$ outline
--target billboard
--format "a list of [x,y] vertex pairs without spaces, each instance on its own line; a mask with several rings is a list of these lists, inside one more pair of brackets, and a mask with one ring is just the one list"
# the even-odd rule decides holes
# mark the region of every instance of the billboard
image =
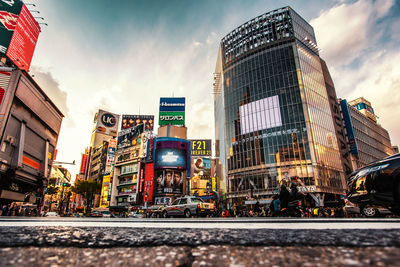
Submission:
[[185,112],[161,112],[160,110],[159,117],[159,124],[160,126],[165,125],[185,125]]
[[281,116],[279,99],[278,95],[273,96],[262,99],[248,103],[239,107],[241,132],[242,135],[248,133],[270,128],[282,126],[282,118]]
[[18,19],[17,24],[6,54],[19,68],[28,71],[30,67],[31,62],[39,34],[41,30],[39,25],[34,18],[25,5],[23,5],[21,12]]
[[1,25],[0,30],[0,53],[6,54],[16,27],[19,15],[20,15],[23,4],[23,2],[19,0],[13,1],[0,1],[0,21]]
[[211,139],[207,139],[203,140],[189,140],[191,143],[191,156],[210,156],[212,155],[211,144]]
[[108,112],[103,110],[99,110],[96,114],[94,120],[95,126],[94,130],[98,133],[100,133],[113,136],[117,136],[118,127],[119,121],[119,115]]
[[160,98],[159,120],[159,124],[160,126],[165,125],[185,125],[185,98],[176,98],[172,97],[170,98]]
[[122,130],[134,127],[141,124],[144,124],[144,130],[147,131],[153,131],[154,125],[154,115],[122,115],[122,119],[121,130]]
[[197,157],[199,158],[193,158],[192,168],[193,170],[193,177],[197,177],[209,179],[211,176],[211,159],[209,158],[203,158]]
[[165,111],[179,111],[184,112],[185,110],[185,99],[184,97],[178,98],[172,97],[168,97],[170,98],[160,98],[160,108],[159,110],[160,112]]
[[155,172],[156,182],[156,195],[173,194],[182,194],[183,190],[183,182],[185,181],[186,171],[167,169],[163,169],[165,170],[159,170]]
[[117,146],[117,150],[119,150],[127,148],[141,144],[141,135],[143,132],[144,126],[145,125],[141,124],[140,125],[118,132]]

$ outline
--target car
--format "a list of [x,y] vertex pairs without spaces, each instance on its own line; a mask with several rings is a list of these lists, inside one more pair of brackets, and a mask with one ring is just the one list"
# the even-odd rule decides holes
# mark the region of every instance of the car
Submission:
[[358,206],[363,214],[370,217],[377,215],[378,207],[383,207],[388,209],[396,215],[400,215],[400,154],[396,154],[386,158],[372,163],[352,173],[349,179],[348,188],[347,199]]
[[209,215],[214,213],[215,209],[214,204],[210,203],[206,203],[201,199],[197,197],[191,196],[185,196],[176,199],[172,204],[165,207],[162,212],[162,215],[164,218],[176,216],[183,216],[187,218],[194,216],[198,217],[199,216]]
[[48,217],[60,217],[58,213],[56,212],[47,212],[45,216]]
[[369,205],[363,206],[363,209],[356,205],[351,203],[352,202],[348,202],[348,203],[344,208],[347,214],[350,215],[354,215],[352,214],[359,215],[363,215],[366,217],[380,217],[390,215],[392,214],[392,212],[386,208],[382,207]]
[[103,216],[102,212],[98,211],[93,211],[90,213],[90,217],[103,217]]

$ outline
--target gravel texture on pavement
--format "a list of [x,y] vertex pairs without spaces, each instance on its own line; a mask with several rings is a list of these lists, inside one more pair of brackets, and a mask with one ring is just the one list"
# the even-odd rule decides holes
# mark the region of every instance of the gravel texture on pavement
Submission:
[[251,267],[258,266],[351,266],[399,266],[400,258],[400,248],[389,247],[385,248],[379,247],[372,247],[356,248],[323,246],[325,247],[295,246],[283,247],[269,246],[251,247],[241,246],[212,245],[192,247],[184,246],[171,247],[167,246],[124,248],[100,248],[24,247],[0,248],[0,266],[108,266],[192,266],[196,267],[205,266],[247,266]]
[[0,247],[22,247],[26,246],[47,247],[82,247],[91,248],[159,246],[165,245],[172,246],[188,246],[193,247],[203,245],[231,245],[254,246],[334,246],[357,247],[400,247],[400,229],[350,229],[307,230],[301,229],[296,230],[268,229],[197,229],[181,228],[177,229],[159,228],[141,228],[85,227],[0,227]]

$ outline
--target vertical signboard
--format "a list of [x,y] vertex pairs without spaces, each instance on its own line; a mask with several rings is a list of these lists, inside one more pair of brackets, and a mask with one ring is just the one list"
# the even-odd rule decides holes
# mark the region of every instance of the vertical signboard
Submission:
[[350,113],[347,102],[346,100],[341,100],[340,104],[341,106],[343,117],[345,124],[346,129],[349,143],[350,147],[350,152],[353,154],[358,154],[358,149],[353,126]]
[[177,98],[171,97],[173,98],[160,98],[159,120],[159,124],[160,126],[165,125],[185,125],[185,98]]
[[81,160],[80,172],[78,173],[83,174],[87,173],[86,172],[87,165],[88,161],[88,156],[87,154],[83,154]]
[[28,71],[29,69],[39,34],[41,30],[39,25],[34,18],[25,5],[23,5],[21,12],[18,19],[17,24],[8,49],[6,55],[21,69]]

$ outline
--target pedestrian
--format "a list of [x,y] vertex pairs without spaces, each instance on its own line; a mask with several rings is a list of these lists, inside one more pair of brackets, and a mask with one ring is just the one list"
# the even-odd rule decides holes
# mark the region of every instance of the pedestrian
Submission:
[[281,203],[281,209],[285,209],[287,208],[290,196],[290,192],[287,189],[285,185],[282,185],[280,189],[279,199]]

